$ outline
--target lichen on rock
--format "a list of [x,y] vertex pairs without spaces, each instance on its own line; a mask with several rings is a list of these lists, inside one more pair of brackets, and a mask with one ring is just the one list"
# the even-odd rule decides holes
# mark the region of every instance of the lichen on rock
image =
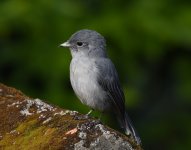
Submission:
[[8,87],[0,83],[0,149],[17,149],[21,150],[38,149],[44,150],[47,149],[52,149],[56,150],[61,149],[74,149],[78,150],[83,149],[108,149],[141,150],[141,147],[138,145],[131,139],[124,135],[106,126],[101,124],[96,120],[92,118],[80,119],[75,118],[82,118],[83,115],[75,111],[68,110],[62,109],[58,107],[47,103],[39,99],[33,99],[26,96],[21,92],[13,88]]

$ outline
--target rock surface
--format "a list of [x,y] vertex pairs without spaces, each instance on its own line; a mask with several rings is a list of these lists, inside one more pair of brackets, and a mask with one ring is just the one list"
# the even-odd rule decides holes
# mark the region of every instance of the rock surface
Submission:
[[0,149],[9,149],[26,150],[37,149],[43,150],[48,149],[53,150],[64,149],[69,150],[73,149],[80,150],[94,149],[99,150],[107,149],[122,150],[141,150],[141,147],[135,143],[132,139],[106,126],[101,124],[96,120],[92,118],[80,119],[83,115],[75,111],[66,110],[46,103],[39,99],[33,99],[26,96],[21,92],[13,88],[8,87],[0,83]]

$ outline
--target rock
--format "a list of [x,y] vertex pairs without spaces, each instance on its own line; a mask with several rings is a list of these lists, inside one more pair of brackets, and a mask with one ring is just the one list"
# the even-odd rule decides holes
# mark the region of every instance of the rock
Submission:
[[104,125],[100,124],[99,121],[92,118],[80,119],[76,118],[85,118],[83,115],[75,111],[68,110],[57,107],[47,103],[39,99],[33,99],[25,95],[21,92],[13,88],[8,87],[0,83],[0,149],[17,149],[21,150],[32,149],[36,149],[45,150],[50,149],[57,150],[64,149],[69,150],[73,149],[78,150],[94,149],[99,150],[107,149],[122,150],[142,150],[141,146],[137,145],[133,140],[126,136]]

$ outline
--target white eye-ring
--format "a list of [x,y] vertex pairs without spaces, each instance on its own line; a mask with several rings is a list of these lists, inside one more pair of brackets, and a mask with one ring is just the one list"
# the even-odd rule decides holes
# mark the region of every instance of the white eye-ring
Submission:
[[80,46],[78,47],[83,46],[83,42],[77,42],[77,46]]

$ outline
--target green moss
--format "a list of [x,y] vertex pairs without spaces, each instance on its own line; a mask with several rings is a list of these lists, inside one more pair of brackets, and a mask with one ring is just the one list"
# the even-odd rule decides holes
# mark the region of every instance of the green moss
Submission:
[[[50,129],[46,129],[46,127],[44,126],[42,126],[38,128],[33,130],[27,135],[26,134],[23,138],[19,138],[17,141],[19,145],[21,145],[22,148],[27,150],[28,149],[34,149],[36,147],[44,147],[49,144],[49,140],[51,139],[53,134],[55,130],[54,128]],[[45,134],[48,133],[45,131],[48,131],[49,134]]]
[[26,121],[20,124],[16,129],[18,132],[28,134],[26,133],[30,132],[30,130],[31,130],[37,126],[37,120],[35,119],[27,121]]
[[37,126],[37,121],[35,120],[30,120],[32,121],[25,122],[23,123],[15,129],[15,132],[13,133],[6,134],[4,138],[0,141],[0,146],[5,147],[5,149],[9,150],[10,149],[25,149],[25,150],[37,148],[42,147],[40,148],[46,147],[49,143],[49,141],[52,137],[56,130],[55,128],[48,128],[45,126]]

